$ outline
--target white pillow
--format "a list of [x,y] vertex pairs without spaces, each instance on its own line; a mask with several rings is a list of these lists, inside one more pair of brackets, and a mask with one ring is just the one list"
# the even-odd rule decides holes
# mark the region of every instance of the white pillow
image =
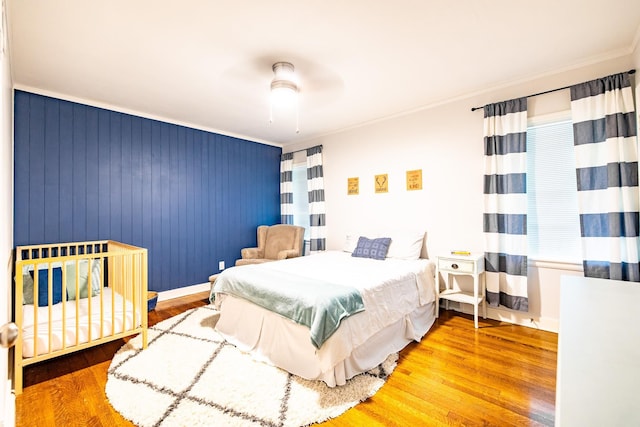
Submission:
[[[74,300],[77,298],[87,298],[89,293],[88,291],[89,259],[80,259],[76,261],[67,261],[67,279],[66,283],[68,300]],[[91,297],[99,294],[101,287],[101,264],[99,259],[93,259],[91,262],[91,281],[92,288]],[[78,277],[79,281],[79,296],[76,295],[76,288],[75,284],[76,276],[76,265],[80,266],[79,267]]]
[[360,236],[355,234],[347,234],[343,248],[343,252],[353,253],[357,245]]
[[416,260],[420,258],[425,232],[409,231],[400,231],[398,232],[387,233],[387,237],[391,237],[391,244],[387,254],[387,258],[391,258],[409,260]]

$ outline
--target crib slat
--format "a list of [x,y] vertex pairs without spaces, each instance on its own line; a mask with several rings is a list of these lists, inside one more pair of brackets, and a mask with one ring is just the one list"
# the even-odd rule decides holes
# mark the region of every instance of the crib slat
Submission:
[[[64,260],[62,263],[62,291],[63,289],[62,296],[62,349],[66,348],[66,336],[67,330],[66,325],[66,321],[67,295],[67,291],[66,287],[67,279],[67,265]],[[61,250],[59,248],[59,255],[61,254]]]
[[[141,303],[139,293],[138,295],[139,290],[137,290],[133,287],[131,287],[133,304],[133,308],[132,323],[131,327],[134,328],[138,326],[136,321],[137,317],[138,308],[141,308]],[[124,281],[131,284],[135,282],[135,278],[134,274],[135,268],[135,260],[136,262],[135,256],[130,260],[128,260],[128,271],[130,271],[131,276],[131,280],[126,280],[126,278],[123,278]]]
[[[113,262],[110,262],[108,266],[109,272],[109,281],[108,285],[112,292],[112,296],[115,296],[117,289],[112,275],[113,273]],[[115,297],[111,297],[111,317],[112,331],[115,332]]]
[[[100,311],[100,338],[103,338],[105,336],[104,333],[104,288],[105,284],[100,282],[100,290],[99,295],[100,303],[99,307]],[[104,273],[104,263],[103,258],[99,258],[100,267],[100,271]],[[112,327],[111,333],[115,332]]]
[[123,294],[122,303],[123,320],[122,327],[123,331],[125,330],[126,322],[126,313],[127,293],[127,289],[126,284],[122,281],[121,280],[119,284]]
[[[80,343],[79,341],[80,329],[80,321],[78,313],[80,312],[80,298],[78,298],[80,291],[80,265],[77,258],[75,262],[76,267],[75,272],[75,287],[76,291],[75,306],[76,313],[75,318],[75,344],[77,347]],[[74,252],[77,254],[77,247]]]
[[34,311],[34,327],[33,350],[33,354],[36,355],[38,354],[38,339],[37,341],[38,333],[38,327],[39,323],[38,320],[39,314],[37,308],[39,305],[38,297],[39,281],[39,274],[37,274],[39,265],[36,263],[34,266],[34,273],[33,277],[34,285],[34,297],[33,301]]
[[[92,304],[88,301],[87,311],[88,315],[88,321],[87,336],[88,342],[92,342],[92,329],[91,325],[92,313]],[[93,281],[92,273],[93,269],[93,258],[89,257],[88,260],[88,277],[87,290],[92,293],[93,285],[92,281]],[[86,253],[86,246],[85,251]]]
[[48,320],[48,352],[52,352],[52,337],[53,339],[52,330],[52,320],[53,286],[53,270],[51,264],[52,263],[48,263],[48,302],[47,306],[48,308],[47,312]]
[[[128,298],[128,287],[123,275],[126,268],[126,264],[124,261],[123,257],[118,257],[118,266],[117,270],[119,273],[117,278],[121,286],[123,293],[124,298],[123,299],[124,303],[124,307],[126,307],[126,302]],[[127,330],[126,319],[126,309],[124,309],[122,313],[121,323],[123,331]]]

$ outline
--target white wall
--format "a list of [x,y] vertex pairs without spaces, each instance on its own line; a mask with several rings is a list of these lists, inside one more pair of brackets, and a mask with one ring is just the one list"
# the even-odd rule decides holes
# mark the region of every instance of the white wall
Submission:
[[[395,229],[423,229],[428,231],[428,249],[431,256],[448,252],[453,248],[483,251],[482,219],[483,205],[483,111],[470,112],[472,107],[514,98],[586,81],[630,69],[633,65],[632,56],[626,56],[505,86],[410,114],[366,125],[286,147],[284,151],[292,151],[319,144],[323,144],[328,249],[340,249],[347,233]],[[582,274],[580,267],[541,264],[530,268],[529,287],[529,314],[506,310],[489,310],[490,317],[557,331],[560,274]],[[530,99],[530,114],[543,114],[569,109],[568,90]],[[405,191],[405,172],[414,169],[423,169],[423,191]],[[374,174],[389,174],[389,194],[373,194]],[[347,177],[360,177],[360,196],[347,196]]]
[[[12,257],[13,241],[13,134],[12,130],[13,116],[13,94],[8,49],[8,43],[0,43],[0,46],[7,46],[5,52],[0,51],[0,205],[3,209],[0,209],[0,326],[11,320],[12,282],[11,275],[13,261]],[[7,356],[7,350],[0,348],[0,397],[0,426],[12,426],[14,422],[14,405],[13,396],[10,392],[10,386]],[[7,35],[5,25],[2,25],[3,37],[6,42]]]
[[[637,71],[635,75],[636,89],[636,106],[639,102],[640,98],[640,28],[639,26],[635,39],[635,43],[634,50],[632,54],[632,59],[634,67]],[[636,111],[637,124],[639,131],[640,129],[640,109],[637,108]],[[640,131],[639,135],[640,137]]]

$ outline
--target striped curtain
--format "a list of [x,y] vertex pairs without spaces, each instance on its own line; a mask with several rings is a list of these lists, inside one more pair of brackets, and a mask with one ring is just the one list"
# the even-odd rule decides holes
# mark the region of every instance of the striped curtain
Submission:
[[526,236],[527,214],[526,177],[527,163],[526,156],[527,98],[521,98],[484,106],[484,139],[485,157],[484,194],[484,218],[486,289],[487,302],[492,306],[502,305],[508,308],[528,312],[527,275],[527,245]]
[[326,249],[326,225],[325,216],[326,215],[325,202],[323,172],[322,155],[322,146],[316,146],[306,150],[307,170],[307,182],[309,201],[310,227],[309,231],[310,243],[310,252],[321,251]]
[[285,153],[281,155],[280,170],[280,193],[281,215],[281,224],[294,224],[293,186],[293,161],[294,153]]
[[584,272],[584,276],[639,282],[640,278],[639,263],[639,207],[637,131],[633,96],[629,73],[621,73],[570,87],[571,103],[576,159],[576,167]]

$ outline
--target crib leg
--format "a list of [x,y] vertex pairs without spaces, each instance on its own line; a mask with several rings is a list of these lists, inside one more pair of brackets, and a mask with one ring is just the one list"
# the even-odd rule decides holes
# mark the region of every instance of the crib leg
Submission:
[[[23,367],[21,361],[22,360],[18,360],[18,355],[14,353],[14,358],[16,359],[14,365],[14,394],[17,396],[21,394],[23,390]],[[19,354],[20,359],[23,357]]]

